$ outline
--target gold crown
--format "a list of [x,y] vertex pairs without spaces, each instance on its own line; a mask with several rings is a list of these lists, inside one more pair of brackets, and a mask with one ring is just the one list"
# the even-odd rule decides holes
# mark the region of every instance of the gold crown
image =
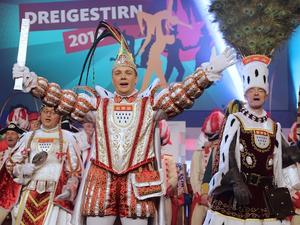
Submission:
[[114,69],[118,67],[125,66],[131,67],[132,69],[136,70],[136,65],[135,65],[133,57],[128,48],[124,42],[124,38],[122,38],[121,44],[116,61],[115,62],[113,68]]

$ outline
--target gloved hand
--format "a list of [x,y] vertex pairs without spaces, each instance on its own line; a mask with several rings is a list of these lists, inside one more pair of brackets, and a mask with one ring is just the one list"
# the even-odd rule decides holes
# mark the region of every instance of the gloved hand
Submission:
[[27,163],[23,164],[17,164],[13,169],[14,182],[24,185],[28,184],[29,180],[30,181],[33,174],[36,169],[35,165],[31,163]]
[[13,79],[19,78],[23,78],[23,91],[27,93],[28,92],[30,92],[32,88],[36,87],[37,83],[37,76],[34,72],[30,72],[28,67],[19,66],[18,64],[14,64],[12,73],[13,75]]
[[282,141],[282,167],[285,168],[295,163],[300,162],[300,151],[299,140],[296,145],[289,145],[288,142],[287,144],[283,138]]
[[56,197],[56,200],[65,200],[69,199],[71,195],[71,191],[67,189],[66,188],[63,192]]
[[247,185],[242,181],[240,182],[235,182],[233,185],[234,198],[236,199],[238,205],[243,206],[245,206],[249,204],[250,202],[250,198],[252,198],[252,196]]
[[34,174],[35,169],[35,165],[31,163],[27,163],[23,165],[22,168],[22,172],[23,176],[30,176],[28,177],[32,176],[33,172]]
[[20,66],[19,64],[15,63],[13,66],[12,72],[13,78],[13,79],[20,78],[24,78],[25,74],[26,74],[30,73],[29,68],[25,66]]
[[202,64],[201,66],[204,70],[206,73],[207,77],[209,81],[216,81],[221,79],[221,72],[228,67],[236,63],[236,57],[234,49],[229,47],[226,48],[223,53],[217,56],[215,47],[213,47],[211,51],[210,61]]
[[225,185],[230,185],[232,188],[234,195],[234,197],[238,205],[244,206],[249,204],[250,202],[250,198],[252,198],[252,196],[247,185],[244,182],[242,176],[238,170],[236,169],[238,168],[232,168],[224,175],[222,179],[221,184],[227,186]]
[[165,120],[169,117],[167,115],[163,110],[159,109],[155,114],[154,116],[154,120],[157,121]]
[[74,201],[76,196],[78,184],[79,184],[79,181],[77,177],[73,177],[69,178],[66,185],[64,185],[62,189],[62,193],[57,196],[56,199],[57,200],[65,200]]

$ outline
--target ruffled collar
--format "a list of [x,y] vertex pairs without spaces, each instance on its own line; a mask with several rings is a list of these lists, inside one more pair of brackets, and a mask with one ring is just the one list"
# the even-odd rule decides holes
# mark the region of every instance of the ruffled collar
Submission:
[[125,100],[129,103],[130,103],[135,101],[138,95],[138,91],[136,88],[133,93],[129,95],[125,96],[121,95],[116,92],[114,92],[114,102],[119,103],[123,101],[124,100]]

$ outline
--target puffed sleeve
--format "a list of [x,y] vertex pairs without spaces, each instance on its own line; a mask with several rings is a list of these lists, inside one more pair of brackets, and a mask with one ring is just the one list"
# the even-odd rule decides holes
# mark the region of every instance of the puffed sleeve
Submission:
[[174,83],[169,86],[161,91],[154,99],[154,103],[153,110],[161,110],[165,112],[170,118],[179,114],[185,109],[191,108],[196,98],[200,97],[206,88],[208,88],[213,82],[209,81],[203,69],[200,66],[193,74],[188,76],[181,82]]

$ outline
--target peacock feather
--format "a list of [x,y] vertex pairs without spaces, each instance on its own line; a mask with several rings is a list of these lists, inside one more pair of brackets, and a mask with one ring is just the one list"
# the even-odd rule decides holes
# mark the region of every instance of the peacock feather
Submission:
[[284,40],[288,39],[290,35],[300,23],[300,0],[221,0],[212,0],[208,11],[213,14],[215,18],[214,22],[218,22],[220,31],[223,33],[223,36],[227,43],[233,47],[243,56],[258,54],[266,55],[270,57],[272,54],[274,49],[278,47]]

